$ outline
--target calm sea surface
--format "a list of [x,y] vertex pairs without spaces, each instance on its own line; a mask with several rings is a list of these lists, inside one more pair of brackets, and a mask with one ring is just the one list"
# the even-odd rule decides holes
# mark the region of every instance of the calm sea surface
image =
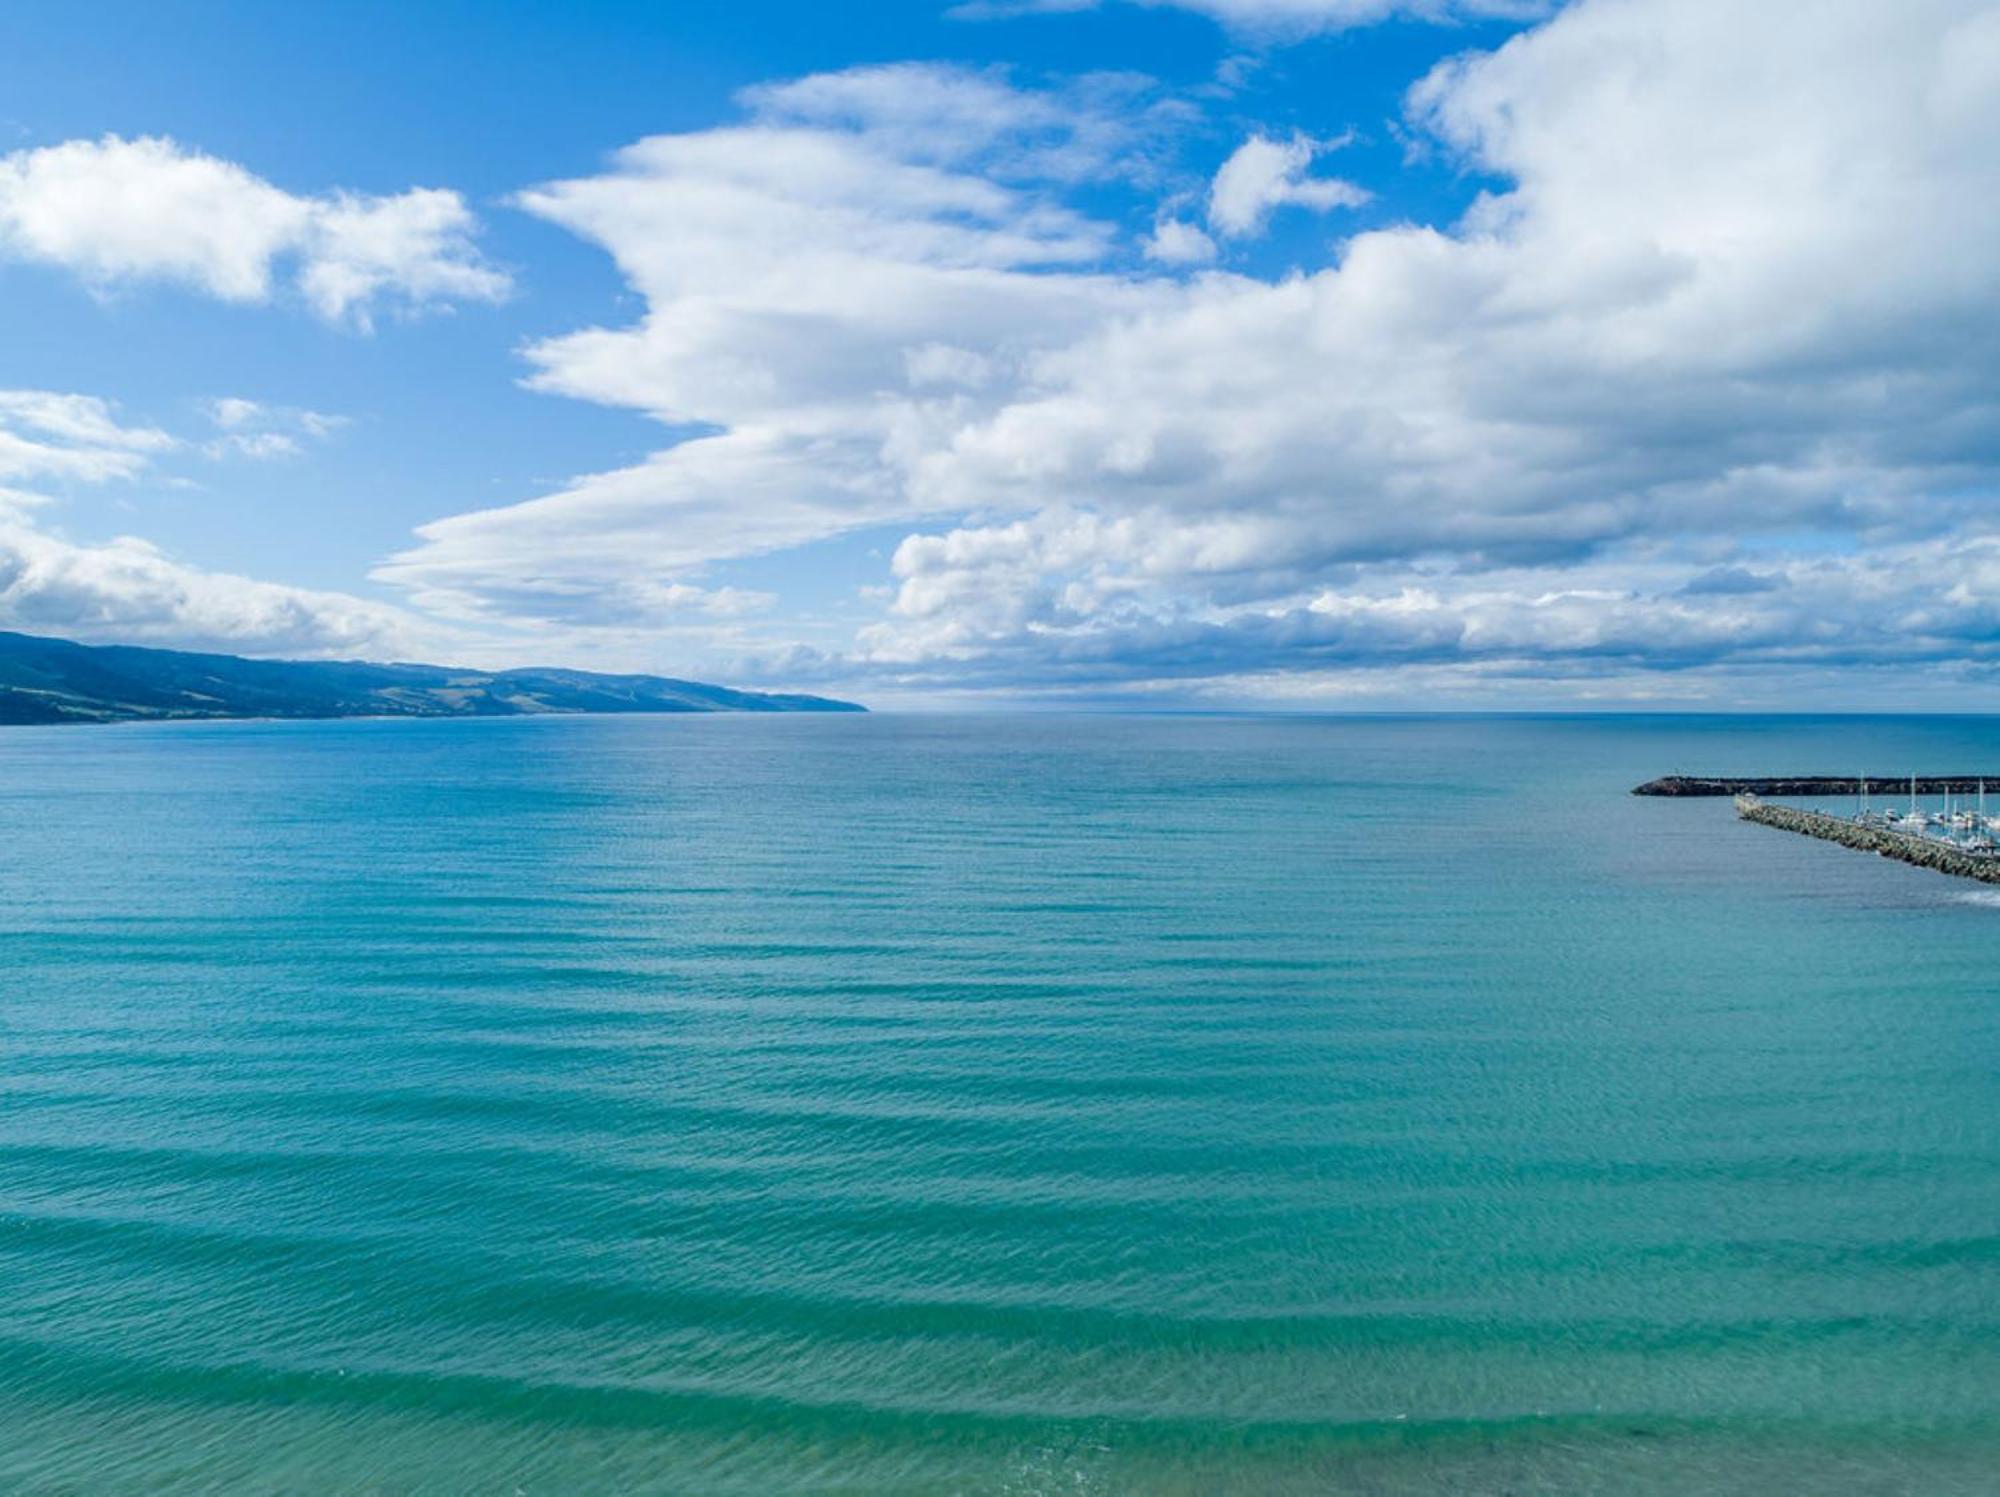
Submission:
[[2000,898],[1959,881],[1734,821],[1728,803],[1633,800],[1629,785],[1661,772],[2000,771],[2000,721],[939,718],[885,716],[186,725],[0,732],[0,1490],[1282,1493],[1990,1493],[2000,1488]]

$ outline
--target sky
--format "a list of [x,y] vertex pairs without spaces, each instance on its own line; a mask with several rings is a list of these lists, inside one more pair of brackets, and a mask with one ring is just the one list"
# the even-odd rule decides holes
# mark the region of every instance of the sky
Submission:
[[235,653],[645,671],[920,707],[1994,710],[2000,692],[2000,0],[1033,0],[662,3],[71,4],[0,11],[0,629]]

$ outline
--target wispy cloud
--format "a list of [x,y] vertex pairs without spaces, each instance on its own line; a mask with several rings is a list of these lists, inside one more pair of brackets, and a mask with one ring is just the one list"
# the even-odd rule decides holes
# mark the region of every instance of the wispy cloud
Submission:
[[179,446],[177,439],[161,429],[123,425],[110,402],[93,396],[37,390],[0,390],[0,482],[15,483],[32,480],[71,480],[92,483],[133,477],[147,465],[153,455]]
[[[1136,5],[1186,10],[1207,16],[1238,32],[1269,39],[1289,39],[1353,29],[1393,20],[1413,20],[1443,24],[1492,19],[1523,21],[1545,17],[1560,0],[1127,0]],[[953,19],[984,21],[1094,10],[1105,0],[965,0],[946,11]]]
[[203,443],[201,448],[210,458],[243,457],[257,461],[301,456],[308,442],[322,441],[350,423],[345,417],[304,409],[271,406],[245,397],[229,396],[206,401],[206,412],[219,434]]

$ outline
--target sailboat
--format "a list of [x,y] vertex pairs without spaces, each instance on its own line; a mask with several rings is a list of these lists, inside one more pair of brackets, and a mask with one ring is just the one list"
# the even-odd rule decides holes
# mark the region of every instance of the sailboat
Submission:
[[1922,835],[1929,819],[1917,807],[1917,776],[1911,775],[1909,783],[1909,801],[1907,810],[1901,813],[1890,813],[1890,818],[1896,829],[1907,834]]
[[1990,857],[2000,853],[2000,846],[1990,834],[1996,828],[1996,821],[1988,816],[1985,803],[1985,787],[1983,778],[1977,782],[1975,809],[1970,819],[1970,833],[1961,844],[1964,850],[1979,856]]

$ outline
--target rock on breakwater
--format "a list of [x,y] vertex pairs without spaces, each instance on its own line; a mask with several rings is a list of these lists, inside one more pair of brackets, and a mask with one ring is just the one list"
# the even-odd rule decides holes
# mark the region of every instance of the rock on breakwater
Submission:
[[1948,874],[2000,885],[2000,859],[1975,857],[1941,842],[1860,824],[1825,813],[1769,804],[1754,795],[1738,795],[1735,808],[1742,819],[1830,841],[1858,850],[1867,851]]

